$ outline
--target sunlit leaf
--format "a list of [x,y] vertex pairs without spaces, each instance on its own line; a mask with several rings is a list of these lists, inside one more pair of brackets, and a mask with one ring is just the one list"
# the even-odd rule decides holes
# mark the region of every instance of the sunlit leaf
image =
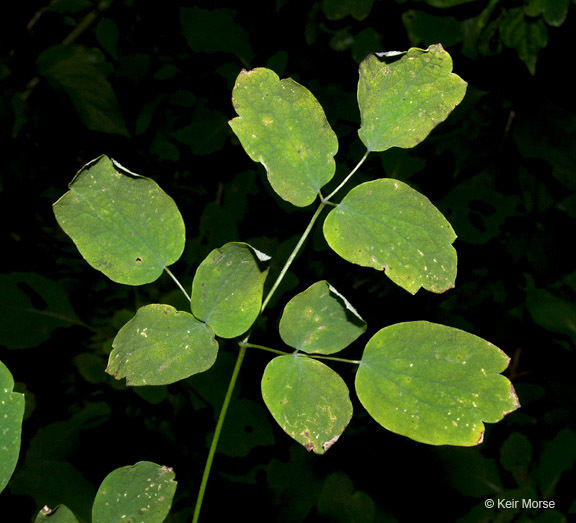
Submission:
[[280,334],[284,342],[291,347],[310,353],[332,354],[345,348],[361,335],[366,329],[366,324],[346,299],[342,296],[326,281],[319,281],[290,300],[284,310],[279,327]]
[[352,407],[347,386],[340,376],[321,362],[307,357],[299,357],[295,355],[275,357],[266,367],[262,380],[262,392],[264,401],[272,415],[284,431],[310,451],[321,454],[327,451],[340,436],[350,421],[352,414]]
[[260,311],[264,284],[268,270],[266,262],[269,258],[245,243],[231,242],[218,249],[213,250],[199,266],[193,280],[191,300],[191,308],[194,316],[209,325],[219,337],[232,338],[244,333],[255,321]]
[[509,359],[501,350],[479,337],[450,327],[421,321],[398,324],[382,329],[372,337],[366,346],[356,378],[356,391],[361,402],[372,417],[388,430],[421,442],[436,445],[449,445],[472,446],[482,442],[484,435],[484,422],[495,423],[520,406],[512,384],[500,373],[506,369]]
[[323,110],[316,98],[304,87],[291,79],[281,79],[272,71],[264,68],[240,72],[233,90],[233,105],[239,116],[229,122],[251,160],[264,164],[273,189],[282,198],[297,206],[306,206],[314,201],[320,189],[331,180],[335,172],[334,156],[338,148],[338,141],[327,120]]
[[22,423],[25,405],[25,398],[23,394],[13,392],[14,386],[14,380],[8,368],[0,361],[0,417],[1,421],[0,440],[0,492],[2,492],[12,475],[19,457],[21,438]]
[[183,252],[185,240],[185,227],[180,213],[174,201],[153,180],[128,172],[104,155],[83,167],[69,185],[70,190],[54,204],[54,212],[59,225],[72,239],[87,262],[115,282],[133,285],[139,285],[155,281],[166,267],[177,261]]
[[118,379],[126,377],[126,383],[133,386],[142,385],[162,385],[172,383],[209,369],[214,363],[217,355],[218,347],[212,329],[189,313],[178,311],[169,305],[153,304],[140,308],[134,317],[118,333],[113,342],[113,348],[106,371]]
[[100,522],[124,521],[129,522],[162,523],[169,513],[177,484],[174,479],[175,475],[171,468],[148,462],[140,462],[132,466],[121,467],[108,474],[100,486],[95,499],[92,511],[92,521]]
[[324,235],[331,248],[346,260],[356,264],[386,271],[387,276],[395,283],[413,294],[421,287],[430,291],[440,293],[454,286],[457,268],[457,256],[452,244],[456,236],[447,220],[427,198],[404,183],[393,179],[380,179],[361,184],[349,192],[338,206],[329,213],[324,224]]
[[403,53],[382,53],[369,55],[360,65],[360,77],[358,87],[358,99],[361,115],[361,125],[359,136],[369,151],[383,151],[393,147],[412,148],[426,138],[433,128],[446,119],[455,106],[463,99],[467,84],[458,76],[452,72],[452,58],[439,44],[430,46],[427,50],[413,48]]

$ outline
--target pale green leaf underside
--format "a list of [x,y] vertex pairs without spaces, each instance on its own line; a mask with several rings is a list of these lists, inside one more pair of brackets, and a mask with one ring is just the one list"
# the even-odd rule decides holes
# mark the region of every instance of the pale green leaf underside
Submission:
[[54,212],[59,225],[72,239],[87,262],[115,282],[132,285],[139,285],[155,281],[162,273],[165,267],[177,261],[183,252],[185,240],[185,227],[180,213],[174,201],[151,179],[135,175],[127,175],[105,155],[84,166],[69,185],[69,191],[54,204]]
[[361,184],[349,192],[338,206],[329,213],[323,227],[325,238],[332,249],[349,262],[385,271],[387,276],[395,283],[414,294],[420,287],[433,292],[440,293],[454,286],[457,269],[457,256],[452,244],[456,236],[450,224],[432,203],[427,198],[404,183],[393,179],[381,179]]
[[13,378],[8,368],[0,361],[0,418],[1,422],[0,439],[0,492],[2,492],[11,477],[17,463],[20,449],[22,424],[25,405],[25,398],[23,394],[13,392],[14,382]]
[[167,467],[148,462],[139,462],[132,466],[121,467],[108,474],[100,486],[96,495],[92,511],[92,521],[97,522],[107,522],[118,521],[156,523],[162,523],[169,513],[177,484],[173,470]]
[[483,422],[495,423],[520,406],[513,385],[500,373],[507,367],[509,359],[501,350],[481,338],[454,328],[422,321],[398,324],[382,329],[371,338],[366,347],[356,377],[356,391],[361,402],[371,416],[388,430],[421,442],[436,445],[448,445],[470,446],[478,444],[483,440],[484,430]]
[[262,302],[263,288],[268,270],[263,261],[264,256],[247,244],[238,242],[231,242],[211,252],[199,266],[193,280],[191,299],[191,310],[196,317],[210,326],[219,337],[232,338],[241,335],[249,329],[259,314]]
[[464,97],[467,84],[458,76],[452,72],[452,58],[439,44],[430,46],[427,50],[412,48],[406,52],[380,59],[374,54],[369,55],[360,65],[360,77],[358,87],[358,101],[361,114],[361,125],[359,136],[369,151],[384,151],[392,147],[411,148],[423,141],[434,127],[446,119],[455,106],[459,104]]
[[126,378],[127,385],[133,386],[170,384],[209,369],[215,362],[218,349],[218,344],[210,327],[198,320],[190,313],[179,311],[168,305],[152,304],[140,308],[132,319],[121,328],[113,342],[113,348],[106,371],[117,379]]
[[320,189],[331,180],[335,172],[334,157],[338,148],[338,141],[326,118],[322,107],[310,91],[291,79],[281,79],[272,71],[264,68],[240,72],[233,90],[233,104],[238,116],[229,122],[231,127],[252,160],[264,164],[271,186],[279,196],[296,206],[306,206],[314,201]]
[[326,452],[339,437],[347,426],[352,416],[352,407],[347,386],[340,376],[324,364],[311,358],[291,355],[277,357],[270,361],[265,370],[262,380],[262,393],[264,401],[274,418],[285,432],[310,451],[320,454]]
[[338,352],[348,346],[366,330],[366,324],[346,300],[324,280],[314,284],[304,291],[291,299],[285,307],[279,326],[280,335],[285,343],[290,346],[308,353],[332,354]]

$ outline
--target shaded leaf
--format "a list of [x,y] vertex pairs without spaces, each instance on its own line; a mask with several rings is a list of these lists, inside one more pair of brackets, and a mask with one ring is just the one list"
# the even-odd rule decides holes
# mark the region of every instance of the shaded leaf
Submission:
[[433,128],[446,119],[455,106],[459,104],[464,96],[467,84],[458,76],[452,72],[452,60],[449,54],[439,45],[432,45],[426,50],[413,48],[403,53],[381,53],[369,55],[360,65],[360,77],[358,87],[358,101],[361,114],[361,125],[359,136],[369,151],[383,151],[393,147],[411,148],[415,146],[426,138]]
[[338,20],[350,15],[357,20],[364,20],[370,13],[374,0],[322,0],[322,8],[326,16],[330,20]]
[[148,523],[162,523],[169,513],[176,487],[175,475],[171,468],[144,461],[131,466],[121,467],[108,474],[100,486],[95,498],[92,513],[92,521],[125,521],[131,523],[143,522]]
[[317,506],[319,515],[327,521],[331,521],[341,523],[349,522],[360,523],[371,523],[377,521],[376,516],[376,506],[372,498],[366,493],[362,491],[354,489],[354,485],[350,477],[346,474],[342,472],[336,472],[327,477],[320,493]]
[[77,523],[78,521],[73,512],[65,505],[59,505],[52,509],[45,506],[39,511],[33,523],[42,523],[46,522],[55,523]]
[[26,459],[24,466],[19,466],[10,483],[10,494],[30,496],[34,501],[37,507],[65,505],[76,515],[80,521],[90,521],[90,506],[94,499],[95,491],[93,484],[89,481],[68,461],[59,461],[50,459],[32,460]]
[[52,84],[63,90],[70,100],[83,123],[89,129],[95,131],[129,136],[115,93],[106,77],[105,62],[105,58],[99,49],[87,49],[81,46],[69,45],[56,45],[42,52],[37,61],[38,72]]
[[352,414],[352,407],[347,386],[339,375],[322,363],[307,357],[299,357],[295,355],[287,355],[274,358],[266,367],[262,380],[262,393],[264,401],[274,418],[284,430],[288,434],[308,450],[320,454],[325,453],[340,436],[350,421]]
[[280,335],[285,343],[290,346],[308,353],[332,354],[344,349],[366,331],[366,324],[346,299],[342,296],[326,281],[321,281],[314,284],[304,291],[291,299],[285,307],[279,326]]
[[513,432],[503,443],[500,449],[500,463],[505,470],[511,473],[514,479],[519,486],[529,486],[532,481],[530,477],[530,469],[533,451],[532,446],[528,438],[524,435],[518,432]]
[[519,57],[525,64],[532,75],[536,73],[536,65],[539,50],[545,48],[548,42],[548,34],[545,22],[541,18],[535,19],[526,17],[522,7],[510,9],[502,18],[500,24],[500,33],[503,43],[507,46],[513,48],[517,51]]
[[239,139],[243,147],[252,160],[263,164],[273,189],[282,198],[297,206],[306,206],[314,201],[320,189],[331,180],[335,172],[334,156],[338,148],[337,139],[326,118],[323,109],[311,92],[291,79],[281,79],[272,71],[264,68],[240,72],[233,90],[233,105],[239,116],[228,122]]
[[387,276],[395,283],[414,294],[421,287],[433,292],[441,293],[454,286],[457,267],[457,256],[452,244],[456,236],[447,220],[427,198],[404,183],[394,179],[380,179],[361,184],[350,191],[338,206],[328,214],[323,227],[325,238],[332,249],[349,262],[385,271]]
[[245,243],[231,242],[211,252],[199,266],[193,280],[191,299],[192,314],[210,326],[219,337],[232,338],[244,333],[253,323],[260,312],[264,283],[268,270],[264,263],[270,258]]
[[[259,446],[274,445],[274,436],[268,414],[261,402],[257,402],[246,399],[233,399],[219,439],[217,452],[231,457],[248,456],[253,449]],[[208,434],[207,439],[207,446],[209,447],[213,434]]]
[[359,399],[371,416],[387,429],[420,442],[436,445],[449,445],[472,446],[482,442],[484,435],[484,422],[495,423],[520,406],[512,384],[500,373],[507,367],[509,359],[501,350],[479,337],[450,327],[421,321],[398,324],[382,329],[372,337],[366,346],[356,378],[356,388]]
[[249,39],[249,35],[243,26],[233,21],[237,11],[230,9],[203,9],[194,7],[190,8],[186,7],[180,9],[180,19],[183,33],[190,48],[197,52],[205,52],[209,53],[222,52],[232,53],[236,55],[246,63],[252,60],[253,53]]
[[54,212],[59,225],[72,239],[82,255],[90,265],[116,282],[132,285],[139,285],[155,281],[166,267],[177,261],[183,252],[185,240],[185,227],[180,213],[174,201],[152,179],[129,173],[104,155],[88,164],[79,172],[69,185],[70,190],[54,204]]
[[8,368],[0,361],[0,419],[2,420],[0,434],[0,492],[2,492],[10,479],[17,463],[20,451],[22,422],[24,414],[25,404],[25,398],[23,394],[13,392],[14,386],[14,380]]
[[218,344],[210,327],[194,318],[190,313],[178,311],[169,305],[153,304],[140,308],[134,317],[118,333],[113,342],[113,348],[106,371],[117,379],[125,377],[127,385],[135,386],[142,385],[163,385],[175,382],[209,369],[215,362],[218,350]]
[[61,327],[67,327],[73,324],[83,324],[77,317],[65,291],[55,282],[36,273],[13,273],[0,275],[0,295],[2,299],[0,303],[0,344],[10,348],[28,348],[37,346],[47,340],[54,330]]
[[536,476],[537,482],[544,499],[549,499],[555,495],[557,485],[563,473],[572,469],[576,460],[576,433],[569,428],[564,428],[550,441],[546,442],[544,449],[541,453],[540,457],[540,461],[536,470]]

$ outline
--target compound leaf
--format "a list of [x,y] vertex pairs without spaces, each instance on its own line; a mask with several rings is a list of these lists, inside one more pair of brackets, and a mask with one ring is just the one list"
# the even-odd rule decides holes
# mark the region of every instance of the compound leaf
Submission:
[[155,281],[166,267],[178,260],[183,251],[185,242],[185,229],[182,217],[174,201],[151,179],[123,171],[118,164],[114,163],[105,155],[84,166],[69,185],[70,190],[54,204],[54,212],[59,225],[72,239],[87,262],[115,282],[132,285],[139,285]]
[[7,367],[0,361],[0,418],[2,422],[0,433],[0,492],[2,492],[12,475],[17,463],[20,449],[22,423],[25,405],[25,398],[23,394],[14,392],[14,381],[12,375]]
[[239,139],[243,147],[252,160],[264,164],[271,186],[279,196],[296,206],[306,206],[314,201],[321,187],[330,181],[335,172],[334,156],[338,148],[337,138],[327,120],[322,107],[310,91],[291,79],[281,79],[272,71],[264,68],[240,72],[233,90],[233,105],[239,116],[229,122],[232,129]]
[[175,475],[171,468],[148,462],[139,462],[132,466],[121,467],[108,474],[100,486],[95,498],[92,511],[92,518],[94,522],[116,521],[156,523],[162,523],[169,513],[177,483],[174,479]]
[[352,407],[347,386],[339,375],[321,362],[310,358],[293,355],[275,357],[266,367],[262,380],[262,392],[264,401],[272,415],[285,432],[310,451],[320,454],[325,453],[340,436],[350,421],[352,414]]
[[457,256],[452,244],[456,236],[450,224],[432,203],[427,198],[404,183],[394,179],[381,179],[361,184],[350,191],[338,206],[331,211],[324,222],[324,236],[332,249],[349,262],[385,271],[386,275],[395,283],[414,294],[421,287],[433,292],[440,293],[454,286],[457,268]]
[[427,50],[412,48],[404,53],[381,53],[369,55],[360,65],[360,75],[358,87],[358,101],[361,114],[361,125],[359,136],[369,151],[384,151],[392,147],[411,148],[422,142],[437,125],[446,119],[455,106],[459,104],[464,97],[467,84],[458,76],[452,72],[452,59],[440,44],[430,46]]
[[290,346],[308,353],[332,354],[344,349],[366,331],[366,324],[345,298],[341,295],[326,281],[321,281],[314,284],[307,289],[290,300],[284,310],[279,327],[280,335],[285,343]]
[[420,442],[436,445],[472,446],[482,442],[484,434],[484,422],[495,423],[520,406],[512,384],[500,373],[507,367],[509,359],[501,350],[481,338],[454,328],[422,321],[397,324],[383,329],[372,337],[366,346],[356,378],[356,391],[361,402],[372,417],[387,429]]
[[209,369],[216,360],[218,346],[211,328],[198,320],[190,313],[179,311],[168,305],[152,304],[140,308],[132,319],[121,328],[113,342],[113,350],[110,355],[107,372],[118,379],[125,377],[127,385],[135,386],[148,385],[163,385],[173,383]]
[[264,263],[270,258],[245,243],[231,242],[211,252],[199,266],[194,277],[192,288],[191,303],[192,314],[210,326],[219,337],[232,338],[240,335],[249,329],[259,314],[262,302],[263,288],[268,270]]

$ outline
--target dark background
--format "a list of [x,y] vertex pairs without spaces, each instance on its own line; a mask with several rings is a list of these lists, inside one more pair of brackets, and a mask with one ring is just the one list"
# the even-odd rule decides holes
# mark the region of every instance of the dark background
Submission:
[[[265,66],[308,87],[320,101],[340,141],[337,177],[342,178],[364,153],[357,135],[359,116],[355,95],[359,62],[371,51],[405,50],[441,42],[454,59],[454,71],[469,83],[466,98],[453,114],[416,148],[372,154],[353,183],[386,176],[401,179],[424,193],[448,217],[458,235],[459,271],[455,289],[438,296],[421,290],[413,297],[376,271],[349,265],[329,250],[318,229],[293,267],[282,290],[258,324],[252,341],[282,348],[276,327],[284,302],[319,279],[327,279],[353,303],[367,322],[369,335],[395,322],[424,319],[464,329],[493,342],[512,358],[506,376],[513,382],[523,407],[486,430],[485,442],[476,448],[430,447],[390,433],[371,420],[352,393],[355,412],[349,427],[325,456],[310,455],[278,428],[261,401],[260,378],[270,355],[257,351],[248,353],[203,505],[204,520],[214,521],[231,513],[257,521],[408,521],[437,514],[444,521],[561,521],[576,511],[573,463],[576,458],[575,407],[576,274],[571,249],[576,228],[576,131],[571,50],[576,24],[576,6],[569,0],[500,0],[192,2],[169,0],[161,2],[62,0],[53,2],[15,2],[0,20],[0,235],[1,241],[0,354],[27,400],[20,459],[12,480],[0,497],[0,511],[16,510],[20,521],[30,521],[43,505],[67,504],[81,520],[89,520],[93,497],[104,476],[116,468],[146,460],[173,467],[179,483],[169,521],[190,520],[210,438],[237,351],[233,342],[223,342],[216,366],[206,373],[167,387],[130,389],[103,373],[115,333],[142,304],[164,302],[186,308],[168,276],[140,289],[114,284],[88,266],[56,223],[50,206],[65,192],[72,177],[86,162],[106,153],[134,172],[154,178],[177,202],[187,226],[187,248],[172,272],[189,288],[197,264],[213,249],[233,240],[247,241],[273,257],[277,271],[313,212],[282,203],[268,187],[263,168],[251,162],[226,123],[235,116],[230,93],[239,70]],[[497,498],[554,500],[556,510],[486,510],[484,500]],[[334,368],[352,385],[355,372],[343,364]],[[367,338],[361,338],[343,356],[359,356]],[[40,314],[23,314],[22,300]]]

